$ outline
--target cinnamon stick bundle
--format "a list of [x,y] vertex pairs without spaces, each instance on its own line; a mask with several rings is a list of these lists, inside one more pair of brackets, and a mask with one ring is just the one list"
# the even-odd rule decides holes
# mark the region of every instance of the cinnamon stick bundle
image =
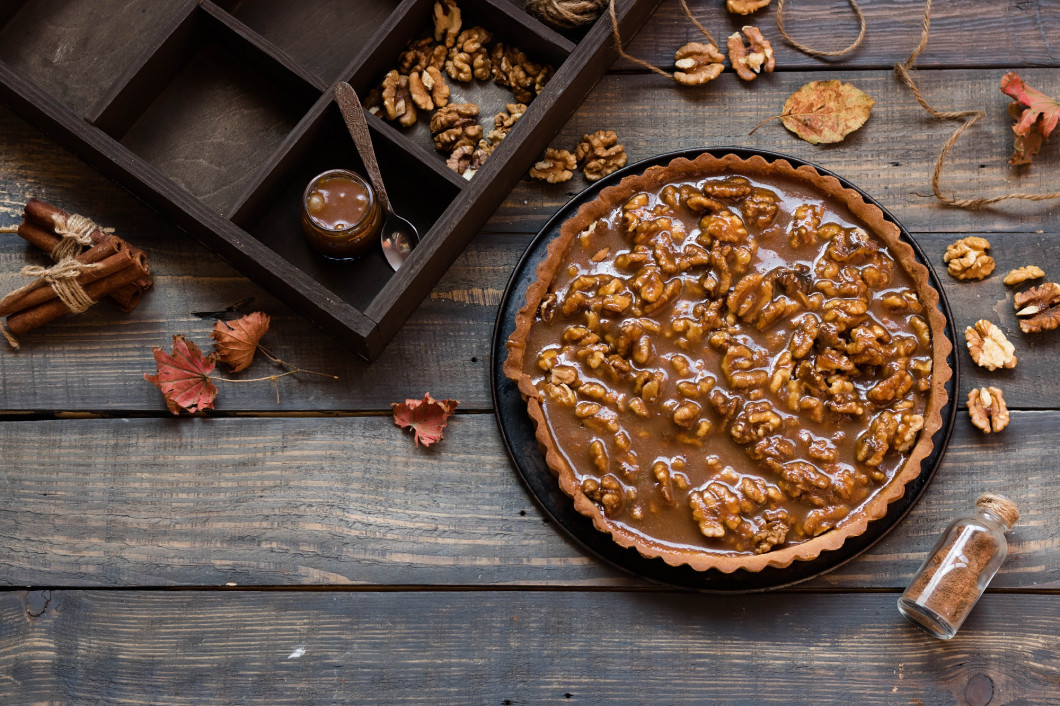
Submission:
[[[75,260],[83,265],[93,266],[83,270],[75,281],[83,287],[88,284],[107,277],[128,267],[137,267],[142,275],[147,269],[146,262],[141,263],[131,253],[127,245],[119,238],[110,236],[91,249],[77,256]],[[9,316],[59,297],[53,286],[42,279],[21,291],[18,296],[0,302],[0,317]]]
[[[132,263],[102,278],[84,285],[83,289],[90,298],[96,300],[110,295],[149,275],[146,258],[141,251],[137,256],[132,256],[127,249],[122,252]],[[55,297],[8,316],[6,323],[8,331],[15,336],[20,336],[71,312],[64,302]]]
[[[26,205],[24,211],[24,222],[19,226],[18,235],[46,253],[51,254],[62,238],[56,233],[56,222],[64,223],[69,216],[67,212],[57,207],[37,199],[31,199]],[[128,312],[135,308],[141,299],[144,292],[153,285],[147,270],[139,277],[106,295],[123,311]],[[97,228],[91,232],[91,240],[97,245],[111,236]],[[146,264],[146,253],[137,247],[126,244],[131,256],[136,258],[142,255]]]

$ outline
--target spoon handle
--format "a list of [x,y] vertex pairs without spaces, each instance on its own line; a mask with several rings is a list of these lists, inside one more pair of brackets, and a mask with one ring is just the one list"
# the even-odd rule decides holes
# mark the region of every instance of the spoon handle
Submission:
[[347,82],[339,82],[335,89],[335,97],[344,120],[374,188],[378,195],[382,207],[387,214],[392,211],[389,199],[386,192],[376,156],[362,105],[354,89]]

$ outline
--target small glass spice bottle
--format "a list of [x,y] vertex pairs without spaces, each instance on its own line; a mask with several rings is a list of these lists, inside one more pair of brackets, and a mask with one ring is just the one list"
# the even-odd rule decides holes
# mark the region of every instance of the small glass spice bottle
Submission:
[[1007,546],[1005,532],[1013,527],[1019,518],[1018,508],[1012,501],[1001,495],[986,493],[977,498],[975,509],[969,514],[959,517],[949,525],[898,601],[898,609],[908,619],[939,639],[950,639],[954,636],[1006,558]]

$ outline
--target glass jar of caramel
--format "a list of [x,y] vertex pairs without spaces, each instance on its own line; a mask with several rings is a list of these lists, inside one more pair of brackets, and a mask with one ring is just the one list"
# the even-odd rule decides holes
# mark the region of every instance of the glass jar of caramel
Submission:
[[384,218],[380,205],[372,188],[366,180],[354,172],[342,169],[334,169],[322,173],[311,180],[304,193],[301,211],[301,224],[310,245],[329,258],[338,259],[350,259],[370,250],[378,241]]

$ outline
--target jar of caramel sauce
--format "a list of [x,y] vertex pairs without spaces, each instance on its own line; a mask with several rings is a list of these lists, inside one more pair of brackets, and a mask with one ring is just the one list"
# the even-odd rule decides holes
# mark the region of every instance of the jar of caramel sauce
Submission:
[[338,259],[350,259],[370,250],[378,241],[384,218],[380,205],[372,188],[366,180],[354,172],[342,169],[334,169],[322,173],[312,179],[304,192],[301,213],[301,224],[310,245],[329,258]]

